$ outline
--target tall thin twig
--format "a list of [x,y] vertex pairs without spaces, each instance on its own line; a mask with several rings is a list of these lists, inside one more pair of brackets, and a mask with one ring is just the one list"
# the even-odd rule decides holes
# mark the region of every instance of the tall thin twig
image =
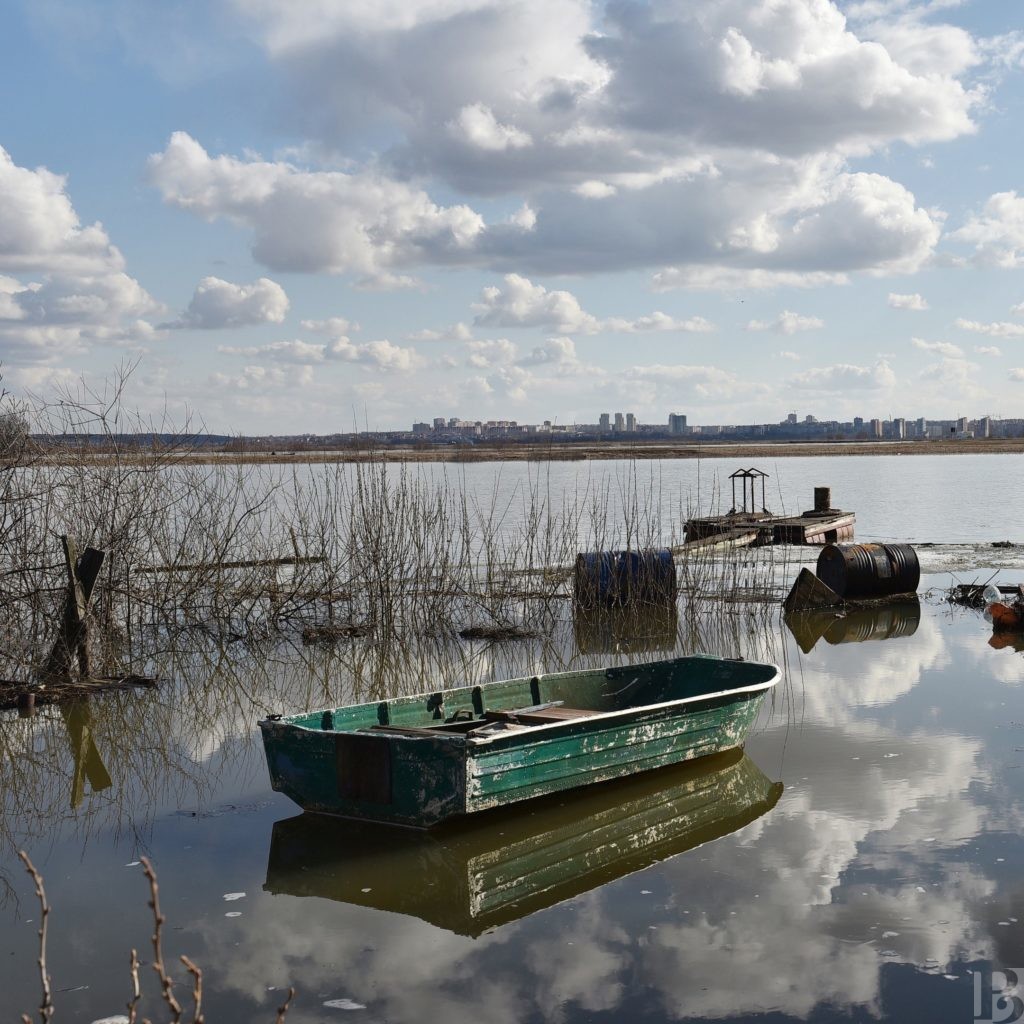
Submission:
[[42,1024],[47,1024],[54,1014],[54,1007],[52,999],[51,982],[47,967],[47,937],[48,919],[51,909],[47,901],[43,880],[25,851],[19,851],[19,856],[33,880],[37,897],[40,905],[39,956],[37,961],[40,973],[41,995],[39,1014]]
[[154,916],[154,930],[152,938],[154,953],[153,968],[161,983],[161,996],[173,1015],[171,1024],[179,1024],[183,1010],[173,994],[173,980],[167,972],[163,961],[162,938],[162,926],[167,921],[160,911],[158,886],[156,874],[148,858],[142,855],[140,859],[144,873],[150,885],[151,897],[149,904]]

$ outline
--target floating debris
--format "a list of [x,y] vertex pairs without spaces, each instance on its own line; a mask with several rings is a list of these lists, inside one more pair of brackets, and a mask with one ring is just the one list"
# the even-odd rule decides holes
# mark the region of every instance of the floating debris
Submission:
[[373,625],[369,623],[350,623],[330,624],[305,627],[302,632],[302,640],[304,644],[325,644],[332,643],[345,639],[363,637],[371,634],[373,630]]
[[354,1010],[365,1010],[366,1006],[347,998],[331,999],[324,1002],[323,1006],[327,1008],[353,1011]]
[[461,638],[467,640],[483,640],[493,642],[504,642],[521,639],[534,639],[539,635],[536,631],[528,630],[521,627],[509,625],[495,625],[491,626],[470,626],[463,629],[458,633]]

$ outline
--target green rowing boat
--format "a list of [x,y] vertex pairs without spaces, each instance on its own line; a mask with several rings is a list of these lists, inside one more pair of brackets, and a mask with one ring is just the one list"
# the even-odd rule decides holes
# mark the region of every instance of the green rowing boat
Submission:
[[264,891],[299,897],[311,896],[413,916],[454,933],[476,937],[490,929],[518,920],[735,832],[769,812],[780,798],[782,783],[772,783],[740,749],[702,759],[461,819],[432,830],[404,830],[304,813],[273,824]]
[[701,655],[644,664],[505,680],[284,717],[272,716],[260,723],[273,788],[287,795],[306,811],[428,828],[447,819],[712,754],[743,745],[766,693],[780,679],[777,666]]

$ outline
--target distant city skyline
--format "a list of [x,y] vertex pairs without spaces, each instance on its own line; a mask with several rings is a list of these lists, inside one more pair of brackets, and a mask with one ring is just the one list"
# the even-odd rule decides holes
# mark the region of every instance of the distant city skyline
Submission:
[[999,419],[986,415],[973,418],[964,416],[946,419],[891,417],[887,419],[856,417],[850,420],[819,419],[809,413],[801,420],[795,412],[788,413],[783,421],[763,423],[688,424],[686,414],[669,413],[665,423],[639,423],[633,414],[601,412],[593,423],[560,424],[554,420],[545,420],[540,423],[524,423],[509,419],[479,421],[453,417],[435,417],[432,422],[420,421],[412,423],[411,432],[415,437],[433,435],[479,437],[550,433],[614,436],[623,435],[716,436],[722,435],[787,437],[807,436],[902,439],[987,437],[992,436],[1024,436],[1024,418]]

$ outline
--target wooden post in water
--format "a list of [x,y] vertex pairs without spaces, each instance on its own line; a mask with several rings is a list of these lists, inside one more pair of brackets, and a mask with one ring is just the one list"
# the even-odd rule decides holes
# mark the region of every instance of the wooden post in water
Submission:
[[88,639],[87,616],[93,590],[105,557],[104,551],[87,547],[79,557],[77,546],[72,538],[62,534],[61,538],[65,556],[68,584],[60,630],[43,672],[43,676],[67,678],[70,674],[72,657],[77,652],[80,675],[87,679],[91,673]]

